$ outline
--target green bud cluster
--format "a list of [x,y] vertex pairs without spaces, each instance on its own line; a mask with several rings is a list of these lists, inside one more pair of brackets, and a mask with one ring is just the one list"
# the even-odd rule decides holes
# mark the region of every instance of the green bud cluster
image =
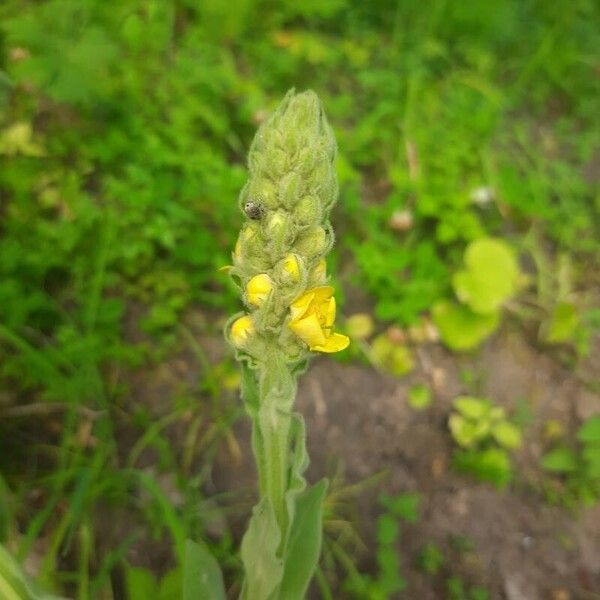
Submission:
[[[326,282],[324,258],[335,242],[328,215],[336,201],[338,191],[334,162],[336,154],[335,138],[316,93],[309,91],[300,93],[290,90],[275,111],[260,127],[251,145],[248,161],[249,177],[239,196],[239,206],[245,218],[233,255],[233,267],[228,272],[240,287],[252,321],[252,334],[241,344],[228,334],[231,342],[250,358],[263,356],[266,347],[277,346],[291,362],[302,359],[307,353],[307,346],[285,326],[289,316],[290,304],[304,292]],[[273,287],[258,302],[248,287],[256,276],[266,273]]]

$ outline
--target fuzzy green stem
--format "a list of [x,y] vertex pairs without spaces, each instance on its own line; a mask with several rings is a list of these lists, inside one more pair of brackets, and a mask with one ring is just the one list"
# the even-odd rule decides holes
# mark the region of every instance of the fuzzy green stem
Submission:
[[261,424],[262,433],[264,441],[265,459],[265,488],[264,493],[270,497],[280,530],[283,538],[287,529],[287,515],[285,505],[285,494],[287,486],[287,457],[288,453],[287,434],[289,430],[289,418],[278,413],[277,407],[270,403],[264,407],[264,417]]
[[271,500],[280,530],[282,542],[285,538],[288,525],[288,518],[285,499],[288,483],[290,445],[289,434],[291,423],[291,415],[290,410],[294,402],[296,387],[294,378],[280,353],[275,352],[268,362],[262,363],[259,373],[259,403],[258,418],[253,427],[259,427],[261,443],[256,449],[263,455],[257,457],[258,468],[265,471],[259,475],[264,487],[261,491],[261,496],[268,496]]

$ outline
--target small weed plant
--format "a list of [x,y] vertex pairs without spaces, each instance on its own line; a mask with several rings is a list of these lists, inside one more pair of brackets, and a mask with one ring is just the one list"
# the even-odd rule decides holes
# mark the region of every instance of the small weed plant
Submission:
[[449,427],[452,437],[459,447],[454,451],[453,464],[457,470],[471,474],[480,481],[488,481],[501,488],[506,486],[512,479],[513,473],[509,451],[519,448],[522,442],[521,430],[508,419],[505,410],[486,399],[467,396],[462,396],[455,399],[453,404],[454,410],[449,419]]
[[541,464],[544,469],[558,479],[546,486],[546,492],[551,501],[560,503],[573,507],[580,503],[587,505],[593,505],[600,497],[600,415],[596,415],[584,422],[578,430],[576,436],[576,444],[572,447],[565,445],[559,445],[548,452],[543,456]]

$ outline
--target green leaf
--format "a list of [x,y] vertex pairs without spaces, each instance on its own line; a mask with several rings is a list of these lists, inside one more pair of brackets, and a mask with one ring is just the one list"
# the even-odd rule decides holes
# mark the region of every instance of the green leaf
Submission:
[[502,240],[491,238],[483,238],[470,243],[465,252],[464,260],[465,264],[465,269],[456,273],[453,278],[453,286],[458,299],[469,306],[472,311],[481,314],[495,313],[501,305],[515,293],[520,276],[519,268],[512,248]]
[[580,322],[579,314],[575,305],[568,302],[561,302],[556,305],[549,321],[547,325],[544,337],[544,341],[551,344],[556,344],[566,342],[572,339]]
[[424,410],[432,403],[432,395],[430,389],[424,385],[419,384],[411,387],[408,396],[408,404],[415,410]]
[[396,550],[393,546],[381,546],[377,552],[377,561],[379,569],[377,585],[383,594],[381,598],[391,598],[396,593],[406,588],[406,580],[401,576],[399,559]]
[[592,479],[600,478],[600,445],[588,445],[582,449],[582,457],[585,462],[585,468],[587,476]]
[[442,300],[432,306],[432,318],[439,331],[443,342],[450,348],[454,350],[468,350],[476,347],[496,329],[500,321],[500,312],[495,312],[483,315],[475,313],[467,307],[451,301]]
[[182,570],[180,566],[168,572],[162,579],[160,582],[159,595],[159,600],[181,600],[182,596]]
[[[303,474],[309,463],[309,459],[306,447],[306,436],[305,425],[303,417],[300,413],[292,413],[291,418],[289,436],[292,445],[291,457],[290,474],[288,488],[285,494],[285,499],[288,517],[290,522],[294,522],[298,496],[306,489],[306,481]],[[287,537],[291,534],[291,528],[288,527]]]
[[377,540],[379,545],[392,545],[395,541],[399,532],[399,528],[397,518],[389,514],[386,513],[378,517],[377,522]]
[[265,496],[254,509],[250,522],[241,544],[241,556],[244,567],[245,579],[242,594],[242,600],[264,600],[273,592],[280,583],[283,575],[283,561],[276,555],[281,539],[281,534],[272,505],[269,498]]
[[183,600],[197,600],[201,598],[209,598],[219,600],[226,598],[221,571],[218,564],[206,546],[202,543],[187,539],[186,543],[183,570]]
[[128,566],[126,572],[126,576],[127,596],[129,600],[146,600],[152,597],[157,588],[157,582],[154,574],[147,569]]
[[469,597],[470,600],[489,600],[490,596],[489,591],[484,588],[478,587],[474,587],[470,590]]
[[489,413],[491,406],[490,400],[467,396],[459,396],[454,400],[453,405],[462,415],[470,419],[476,420],[484,418]]
[[422,549],[418,557],[418,564],[428,575],[436,575],[440,569],[444,562],[444,556],[437,544],[429,541]]
[[500,448],[490,448],[482,451],[466,450],[462,450],[455,452],[453,463],[457,470],[473,475],[477,480],[491,482],[499,488],[503,488],[509,483],[512,478],[512,472],[510,459],[506,451]]
[[498,443],[508,449],[515,449],[520,447],[522,443],[522,438],[521,431],[513,424],[507,421],[501,421],[493,426],[492,430],[492,434]]
[[36,587],[25,574],[19,565],[2,545],[0,545],[0,597],[3,600],[62,600],[55,596],[51,596],[38,591]]
[[449,418],[448,425],[453,438],[460,446],[468,448],[474,445],[479,440],[477,425],[458,414],[454,413]]
[[393,497],[383,493],[380,498],[380,502],[385,509],[395,516],[412,523],[417,522],[419,515],[418,511],[421,498],[419,494],[403,494]]
[[600,442],[600,415],[597,415],[587,420],[580,428],[577,433],[577,438],[582,442]]
[[304,492],[297,498],[295,516],[291,529],[286,551],[283,579],[280,588],[280,597],[291,600],[300,600],[304,598],[320,556],[322,532],[323,508],[323,502],[327,486],[327,480],[323,480]]
[[549,452],[542,458],[541,465],[546,470],[557,473],[570,473],[576,471],[578,466],[578,462],[577,455],[570,449],[562,447],[563,448],[557,448]]

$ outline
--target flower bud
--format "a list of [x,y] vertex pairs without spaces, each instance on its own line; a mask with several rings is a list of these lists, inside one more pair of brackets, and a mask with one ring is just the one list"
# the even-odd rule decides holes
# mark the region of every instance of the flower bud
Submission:
[[279,203],[289,209],[292,209],[297,202],[300,194],[301,193],[302,183],[300,176],[297,172],[292,171],[283,177],[279,187]]
[[251,304],[258,306],[262,304],[273,288],[273,283],[271,278],[267,274],[263,273],[250,278],[246,286],[246,293],[247,301]]
[[265,158],[265,167],[273,177],[281,177],[286,171],[288,164],[288,156],[283,150],[276,148],[269,151]]
[[327,235],[325,230],[321,227],[314,227],[301,235],[296,242],[294,249],[300,254],[312,257],[322,254],[327,249]]
[[300,267],[298,262],[298,258],[293,254],[288,254],[282,262],[282,268],[291,281],[295,282],[299,280],[300,276]]
[[289,229],[289,219],[288,214],[282,211],[276,211],[267,217],[263,231],[267,240],[272,241],[277,245],[280,245],[285,239]]
[[299,172],[305,177],[310,174],[310,173],[318,161],[318,156],[316,156],[313,148],[309,146],[299,150],[297,157],[297,167]]
[[240,348],[244,346],[248,340],[255,332],[254,324],[250,316],[246,315],[233,322],[230,332],[231,340],[235,346]]
[[302,226],[321,223],[322,217],[322,212],[319,200],[313,196],[305,196],[300,199],[295,208],[294,215],[297,223]]
[[250,202],[268,209],[272,209],[276,208],[278,203],[277,190],[275,184],[269,179],[265,177],[259,177],[250,184],[245,187],[240,196],[240,203],[242,210]]

